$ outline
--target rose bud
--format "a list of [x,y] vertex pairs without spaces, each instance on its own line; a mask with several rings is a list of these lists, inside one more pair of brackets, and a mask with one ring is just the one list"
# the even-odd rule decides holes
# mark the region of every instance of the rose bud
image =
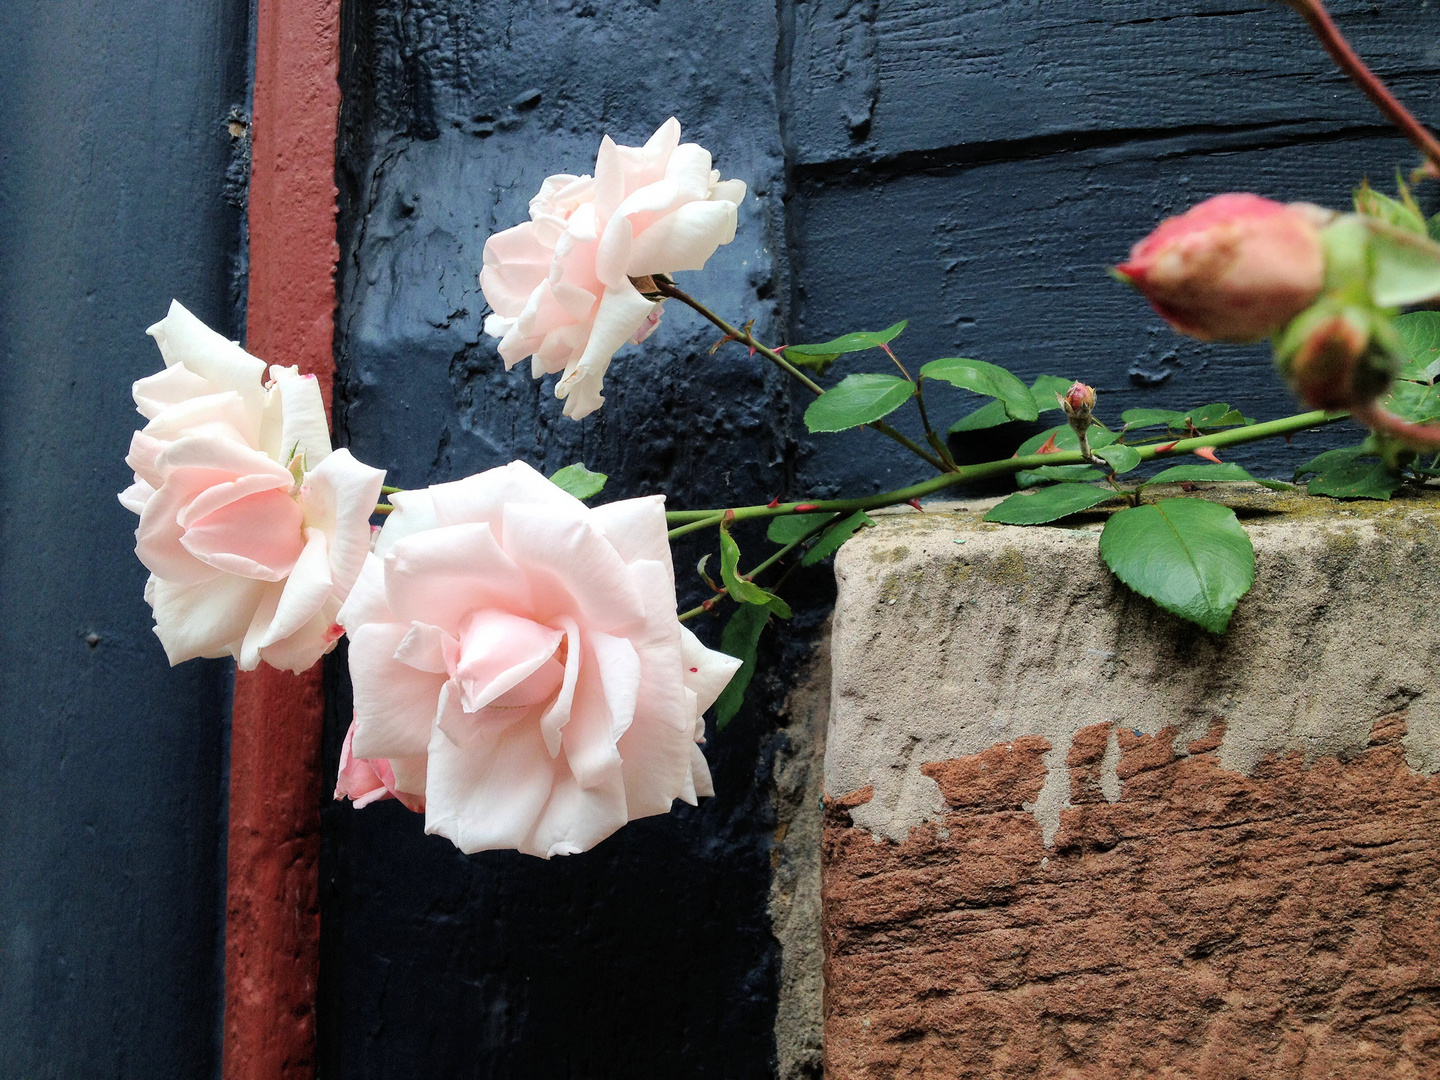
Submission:
[[1092,420],[1092,415],[1096,400],[1096,392],[1089,386],[1077,381],[1063,395],[1057,394],[1056,398],[1063,409],[1072,426],[1082,425],[1088,427]]
[[1276,348],[1277,363],[1295,395],[1310,409],[1354,410],[1372,403],[1385,393],[1392,382],[1403,348],[1387,324],[1359,308],[1326,302],[1291,324]]
[[1115,267],[1116,274],[1137,289],[1175,330],[1202,340],[1254,342],[1278,331],[1318,299],[1324,283],[1324,255],[1315,208],[1299,204],[1286,205],[1245,192],[1214,196],[1181,215],[1167,219],[1133,248],[1129,260]]

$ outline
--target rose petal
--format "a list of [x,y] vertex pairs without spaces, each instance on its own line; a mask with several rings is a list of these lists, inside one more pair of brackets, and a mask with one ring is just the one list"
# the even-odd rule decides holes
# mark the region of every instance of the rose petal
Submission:
[[441,688],[446,677],[417,670],[393,659],[409,628],[393,623],[362,626],[350,631],[349,662],[355,705],[355,752],[366,758],[395,758],[426,753],[437,713]]
[[330,571],[336,594],[342,600],[347,596],[370,550],[371,531],[369,522],[380,497],[385,473],[357,461],[346,448],[340,448],[329,454],[319,466],[305,476],[299,496],[306,526],[321,529],[329,539]]
[[504,547],[517,561],[530,581],[535,619],[556,626],[558,617],[573,616],[584,626],[615,633],[642,620],[645,614],[644,601],[615,548],[591,525],[586,512],[566,511],[561,508],[511,504],[504,508]]
[[256,610],[268,590],[277,587],[264,582],[220,574],[209,580],[192,584],[180,584],[156,578],[153,590],[155,629],[172,666],[190,658],[227,656],[242,639]]
[[393,545],[385,557],[388,606],[399,620],[425,622],[456,632],[466,614],[489,607],[515,612],[529,612],[531,589],[528,577],[496,541],[489,525],[483,523],[445,526],[412,535]]

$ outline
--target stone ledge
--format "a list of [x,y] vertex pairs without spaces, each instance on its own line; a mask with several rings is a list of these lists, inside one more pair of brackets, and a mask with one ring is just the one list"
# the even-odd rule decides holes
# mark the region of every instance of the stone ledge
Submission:
[[1164,614],[1114,581],[1097,556],[1102,514],[1069,528],[988,526],[973,505],[886,516],[841,549],[833,648],[834,678],[824,780],[829,794],[824,844],[827,1077],[1321,1077],[1349,1071],[1354,1077],[1440,1076],[1440,776],[1440,618],[1440,499],[1338,504],[1251,489],[1237,494],[1257,553],[1257,583],[1221,639]]

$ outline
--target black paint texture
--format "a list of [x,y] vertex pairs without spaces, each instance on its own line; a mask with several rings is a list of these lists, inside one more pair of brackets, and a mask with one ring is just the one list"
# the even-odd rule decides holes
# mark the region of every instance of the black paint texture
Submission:
[[243,151],[226,131],[226,115],[246,104],[248,6],[236,0],[57,1],[0,5],[0,402],[0,467],[7,505],[0,519],[0,793],[0,1075],[18,1080],[206,1077],[218,1067],[220,941],[223,930],[223,770],[230,673],[219,661],[168,668],[142,597],[146,573],[133,555],[135,519],[114,498],[131,481],[122,459],[141,420],[133,410],[129,384],[162,364],[145,327],[163,316],[173,295],[221,331],[235,332],[241,188],[227,172]]
[[[735,345],[709,352],[719,334],[673,302],[654,337],[616,357],[603,410],[579,424],[561,418],[551,379],[533,383],[524,365],[507,374],[480,328],[486,308],[475,281],[486,236],[518,222],[546,174],[590,171],[601,133],[635,145],[672,113],[724,174],[750,184],[736,241],[680,285],[771,341],[814,340],[911,319],[896,348],[908,365],[957,354],[1094,383],[1104,420],[1131,406],[1228,402],[1266,419],[1294,411],[1262,348],[1199,347],[1176,336],[1104,271],[1163,216],[1233,188],[1342,207],[1361,175],[1383,184],[1415,157],[1337,73],[1283,4],[1208,0],[726,0],[555,0],[370,0],[345,7],[339,173],[342,253],[336,424],[342,440],[405,487],[449,480],[520,457],[550,472],[576,460],[612,476],[605,500],[665,490],[675,507],[764,502],[774,496],[861,494],[923,478],[927,469],[870,431],[811,439],[798,419],[809,397]],[[825,572],[796,575],[787,586],[804,615],[772,637],[748,708],[707,746],[719,794],[698,808],[632,825],[588,853],[547,863],[502,852],[463,857],[395,803],[324,811],[321,1060],[326,1077],[747,1078],[773,1075],[777,949],[765,917],[773,816],[768,793],[774,752],[785,737],[779,703],[831,596]],[[1422,116],[1440,121],[1439,5],[1335,2],[1339,22]],[[1351,432],[1235,450],[1230,458],[1274,474]],[[955,448],[971,460],[1006,455],[1033,428],[999,431]],[[334,663],[327,754],[332,771],[350,708]],[[705,540],[677,546],[684,607],[703,593],[690,571]],[[948,423],[981,401],[938,386],[930,408]],[[878,353],[846,357],[830,374],[882,369]],[[759,533],[740,531],[742,547],[761,553]]]

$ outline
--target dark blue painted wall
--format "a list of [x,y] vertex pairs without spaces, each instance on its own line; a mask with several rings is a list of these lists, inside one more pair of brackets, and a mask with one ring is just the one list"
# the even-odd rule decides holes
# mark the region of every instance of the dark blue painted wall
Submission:
[[[342,266],[337,425],[360,458],[389,465],[401,486],[448,480],[519,457],[550,470],[576,460],[613,475],[607,498],[665,489],[679,506],[764,501],[775,495],[858,493],[919,478],[925,469],[870,432],[812,441],[797,421],[805,399],[738,347],[708,353],[717,333],[675,304],[645,347],[623,351],[610,371],[605,409],[580,425],[560,418],[551,383],[504,371],[479,328],[486,308],[475,281],[485,237],[518,221],[545,174],[589,170],[601,131],[634,144],[673,112],[723,171],[751,184],[736,242],[681,284],[772,340],[813,340],[911,318],[898,350],[909,361],[956,353],[1096,383],[1105,417],[1135,405],[1226,400],[1268,416],[1291,409],[1260,348],[1201,349],[1181,341],[1103,272],[1163,215],[1235,186],[1340,205],[1362,173],[1384,181],[1412,156],[1338,76],[1283,5],[1206,0],[726,0],[612,0],[526,4],[505,0],[370,0],[347,7],[340,173]],[[321,1062],[334,1077],[756,1078],[771,1075],[777,954],[764,917],[772,817],[766,798],[782,691],[830,594],[820,570],[788,583],[812,611],[772,642],[749,709],[708,747],[719,795],[698,809],[631,826],[590,853],[549,864],[501,853],[464,857],[396,805],[330,808],[325,817]],[[1362,48],[1424,114],[1440,120],[1434,41],[1440,6],[1337,2],[1333,7]],[[1233,456],[1281,472],[1308,448],[1300,439]],[[1030,432],[1009,432],[965,454],[999,456]],[[940,390],[938,408],[951,419],[979,402]],[[332,762],[349,713],[340,697],[328,732]],[[676,566],[693,566],[699,543],[683,544]]]
[[51,0],[0,5],[0,445],[6,509],[0,517],[0,999],[0,1074],[8,1079],[208,1077],[217,1063],[222,873],[222,771],[229,674],[218,661],[168,669],[142,598],[145,572],[133,556],[134,517],[114,500],[130,478],[121,460],[139,420],[128,397],[130,382],[160,366],[159,352],[144,332],[176,296],[213,326],[235,333],[241,189],[225,187],[234,148],[224,122],[232,105],[245,105],[248,8],[244,0]]

